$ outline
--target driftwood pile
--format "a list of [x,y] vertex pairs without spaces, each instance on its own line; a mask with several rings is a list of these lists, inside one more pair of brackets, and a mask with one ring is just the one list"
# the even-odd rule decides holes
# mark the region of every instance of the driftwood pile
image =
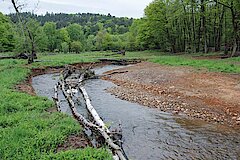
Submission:
[[[101,145],[107,145],[111,151],[114,159],[124,160],[128,159],[122,148],[122,133],[121,129],[116,130],[114,131],[110,131],[98,114],[94,107],[92,105],[88,94],[83,85],[83,82],[88,79],[95,78],[94,72],[89,69],[91,68],[83,69],[78,69],[71,67],[66,67],[61,73],[59,82],[54,86],[55,91],[55,95],[53,98],[57,107],[58,111],[61,111],[59,96],[59,91],[62,91],[63,94],[68,103],[72,113],[73,117],[79,122],[81,126],[95,134],[100,137],[100,139],[105,143]],[[80,92],[85,102],[88,113],[90,118],[85,118],[82,114],[77,111],[77,103],[76,99],[81,99],[75,97],[79,95]]]

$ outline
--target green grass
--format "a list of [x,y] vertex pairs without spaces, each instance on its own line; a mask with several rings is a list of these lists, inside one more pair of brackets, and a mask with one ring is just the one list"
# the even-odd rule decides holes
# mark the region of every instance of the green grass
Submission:
[[15,56],[17,54],[13,52],[0,52],[0,57],[9,56]]
[[150,60],[152,62],[161,64],[165,65],[178,66],[189,66],[194,67],[200,69],[207,69],[210,71],[218,72],[235,73],[240,73],[240,65],[235,62],[239,62],[240,59],[238,58],[232,58],[221,60],[223,59],[215,60],[202,60],[194,59],[188,56],[161,56]]
[[115,54],[114,56],[112,52],[87,52],[79,54],[62,54],[51,55],[41,54],[38,56],[40,61],[41,59],[42,61],[43,62],[38,62],[33,64],[33,67],[38,68],[36,67],[47,66],[63,66],[67,64],[70,64],[82,62],[95,62],[99,60],[97,59],[104,58],[124,59],[142,59],[146,60],[147,59],[151,59],[161,55],[164,55],[164,53],[155,51],[145,51],[141,52],[127,52],[126,56],[119,55]]
[[56,154],[51,154],[45,157],[45,159],[57,160],[61,159],[66,160],[64,159],[79,160],[90,160],[94,159],[101,160],[112,160],[112,158],[107,152],[105,149],[96,149],[88,148],[84,150],[70,150],[65,152],[61,152]]
[[[81,62],[92,62],[96,61],[100,58],[129,59],[139,59],[148,60],[148,61],[165,65],[180,66],[189,66],[194,67],[200,69],[207,69],[210,71],[218,72],[235,73],[240,73],[240,57],[231,58],[225,59],[199,59],[193,58],[197,55],[198,57],[199,55],[203,56],[205,55],[200,53],[192,55],[187,54],[183,55],[170,55],[162,52],[156,51],[143,51],[141,52],[128,52],[127,51],[126,56],[118,55],[111,55],[114,53],[110,52],[89,52],[78,54],[66,54],[48,55],[44,55],[40,56],[39,60],[45,60],[45,62],[36,63],[35,62],[34,67],[38,67],[43,65],[46,66],[62,66],[66,64],[69,64]],[[218,53],[210,53],[206,55],[205,56],[220,54]]]
[[61,152],[56,154],[56,150],[58,145],[64,142],[64,141],[69,135],[81,133],[82,129],[74,119],[64,114],[58,113],[49,113],[45,111],[48,108],[53,107],[53,102],[46,98],[33,96],[23,93],[18,92],[14,88],[15,85],[26,78],[30,71],[31,66],[25,66],[26,61],[20,60],[1,60],[0,63],[0,132],[0,160],[11,159],[20,159],[24,160],[29,159],[73,159],[74,156],[77,159],[82,159],[79,157],[86,157],[83,159],[109,159],[111,157],[107,151],[102,149],[98,150],[94,149],[90,149]]
[[75,54],[65,54],[47,55],[41,55],[41,53],[38,57],[40,58],[38,59],[43,61],[41,62],[37,62],[33,64],[34,69],[35,68],[43,66],[63,66],[67,64],[71,64],[85,62],[93,62],[98,61],[96,60],[110,54],[109,52],[85,52],[87,53]]

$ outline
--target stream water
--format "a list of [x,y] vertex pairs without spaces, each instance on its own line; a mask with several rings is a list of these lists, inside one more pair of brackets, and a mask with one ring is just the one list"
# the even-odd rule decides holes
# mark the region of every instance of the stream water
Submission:
[[[116,98],[112,95],[106,92],[104,89],[115,86],[113,83],[98,79],[86,81],[85,87],[91,99],[93,105],[106,124],[110,124],[114,128],[121,122],[123,130],[123,137],[124,143],[123,147],[130,159],[144,160],[173,159],[185,160],[192,159],[201,159],[208,160],[213,159],[240,160],[240,133],[235,130],[215,124],[208,123],[198,120],[192,120],[185,118],[182,116],[175,116],[169,113],[162,112],[156,109],[150,108]],[[46,74],[32,78],[32,84],[35,90],[38,95],[47,97],[50,99],[54,96],[53,88],[58,79],[58,74]],[[119,68],[119,66],[114,66],[110,65],[100,68],[93,69],[98,74],[114,69]],[[66,107],[62,107],[63,112],[70,114],[70,110]],[[78,109],[81,113],[83,111],[80,106],[84,106],[84,104],[80,104]]]

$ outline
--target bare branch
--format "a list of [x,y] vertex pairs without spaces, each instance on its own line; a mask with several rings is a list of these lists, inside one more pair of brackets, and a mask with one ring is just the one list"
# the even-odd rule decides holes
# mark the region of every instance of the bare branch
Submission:
[[227,8],[232,9],[232,6],[230,6],[221,2],[217,1],[219,0],[214,0],[214,2],[216,2],[218,4],[222,5]]

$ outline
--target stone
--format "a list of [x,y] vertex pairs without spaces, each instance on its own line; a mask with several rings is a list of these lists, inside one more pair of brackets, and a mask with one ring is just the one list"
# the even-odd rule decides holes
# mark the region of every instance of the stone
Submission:
[[232,120],[237,120],[237,117],[232,117]]

